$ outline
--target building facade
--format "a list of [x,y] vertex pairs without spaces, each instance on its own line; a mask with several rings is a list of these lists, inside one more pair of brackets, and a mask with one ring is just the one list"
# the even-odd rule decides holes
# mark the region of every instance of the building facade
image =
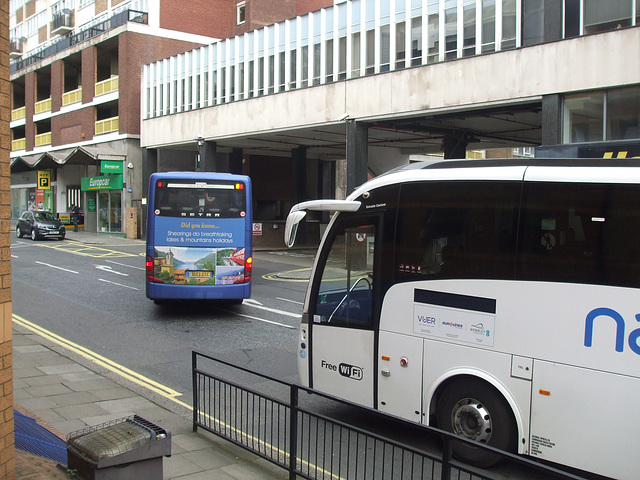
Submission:
[[126,219],[137,218],[142,196],[141,186],[146,182],[141,168],[140,129],[141,66],[262,25],[294,15],[301,9],[314,7],[316,2],[284,2],[282,6],[259,1],[199,0],[182,3],[166,0],[76,0],[41,1],[12,0],[10,7],[11,71],[11,209],[14,218],[27,209],[51,210],[66,220],[73,204],[80,205],[85,230],[138,237],[136,222],[127,226]]
[[255,186],[256,219],[276,227],[293,203],[311,198],[344,196],[368,178],[410,161],[417,155],[441,155],[447,158],[464,158],[469,150],[504,148],[535,149],[537,156],[639,155],[640,77],[636,60],[640,52],[640,2],[636,0],[459,0],[348,0],[302,15],[144,66],[141,141],[147,152],[145,163],[148,172],[170,168],[193,169],[195,155],[205,157],[205,168],[249,173]]
[[0,247],[0,404],[0,478],[11,480],[15,478],[14,420],[13,413],[12,311],[11,296],[11,256],[10,245],[11,241],[10,200],[9,190],[10,176],[9,165],[10,139],[8,124],[8,120],[10,112],[9,85],[9,40],[7,36],[9,23],[8,2],[4,1],[0,3],[0,80]]

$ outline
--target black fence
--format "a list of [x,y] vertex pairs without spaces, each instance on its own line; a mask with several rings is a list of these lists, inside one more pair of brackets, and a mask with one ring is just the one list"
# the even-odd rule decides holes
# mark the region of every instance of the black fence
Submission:
[[[435,479],[496,480],[506,478],[572,479],[577,480],[581,477],[555,469],[519,456],[500,451],[480,444],[476,445],[502,457],[507,465],[494,471],[474,468],[453,459],[451,454],[453,442],[467,441],[440,430],[406,421],[232,364],[196,351],[192,351],[193,408],[193,429],[201,428],[222,437],[287,470],[291,479],[299,478],[330,480],[418,480]],[[432,447],[418,448],[370,431],[357,423],[383,425],[382,430],[401,432],[410,437],[424,439]],[[250,389],[241,383],[252,384]]]

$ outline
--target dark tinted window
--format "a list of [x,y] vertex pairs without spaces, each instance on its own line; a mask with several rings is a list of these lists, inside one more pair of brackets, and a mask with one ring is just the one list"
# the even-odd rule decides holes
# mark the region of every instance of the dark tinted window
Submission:
[[519,250],[518,277],[523,279],[628,286],[638,287],[640,283],[640,185],[620,185],[553,183],[526,183],[524,189],[522,219]]
[[435,182],[431,183],[410,183],[402,186],[397,221],[395,262],[396,280],[403,281],[443,278],[513,278],[515,270],[515,258],[517,213],[521,184],[517,182]]
[[156,181],[155,203],[154,207],[156,215],[178,217],[215,218],[235,218],[244,217],[246,213],[246,190],[244,184],[230,181],[223,181],[195,182],[191,180],[163,180]]

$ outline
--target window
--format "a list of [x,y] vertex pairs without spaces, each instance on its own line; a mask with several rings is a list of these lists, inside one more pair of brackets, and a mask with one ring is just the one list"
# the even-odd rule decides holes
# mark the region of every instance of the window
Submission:
[[[633,0],[612,0],[604,2],[601,0],[564,0],[564,38],[572,38],[581,35],[591,34],[613,30],[634,25],[633,16]],[[636,2],[636,9],[638,9],[640,4]],[[637,17],[640,11],[635,13]],[[636,25],[638,20],[636,17],[635,23]]]
[[239,188],[232,182],[221,182],[203,185],[187,181],[173,180],[163,181],[157,181],[155,203],[156,215],[160,216],[210,218],[239,218],[244,217],[246,210],[246,196],[244,188]]
[[312,320],[316,323],[352,327],[373,328],[373,297],[374,259],[375,238],[377,218],[356,218],[344,222],[337,228],[329,251],[325,253],[327,257],[318,287],[317,300]]
[[563,129],[563,143],[578,143],[599,141],[640,139],[640,87],[635,86],[626,88],[569,95],[564,98]]
[[517,210],[520,188],[520,182],[424,182],[426,183],[404,185],[401,190],[397,222],[395,264],[397,281],[406,281],[448,278],[508,279],[514,277],[515,259]]
[[237,4],[237,25],[240,25],[245,23],[246,17],[246,2],[242,2]]
[[46,11],[43,11],[27,19],[26,24],[26,36],[31,37],[37,34],[39,29],[40,28],[46,25]]
[[517,278],[527,280],[569,282],[638,287],[640,283],[640,258],[637,241],[640,230],[640,213],[636,206],[640,190],[639,185],[624,185],[553,183],[527,183],[524,189]]

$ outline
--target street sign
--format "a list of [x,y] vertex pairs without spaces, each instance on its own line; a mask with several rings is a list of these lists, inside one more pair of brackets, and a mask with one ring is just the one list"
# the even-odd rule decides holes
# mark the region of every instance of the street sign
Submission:
[[51,186],[50,171],[38,171],[38,189],[43,190],[47,190],[51,188]]

